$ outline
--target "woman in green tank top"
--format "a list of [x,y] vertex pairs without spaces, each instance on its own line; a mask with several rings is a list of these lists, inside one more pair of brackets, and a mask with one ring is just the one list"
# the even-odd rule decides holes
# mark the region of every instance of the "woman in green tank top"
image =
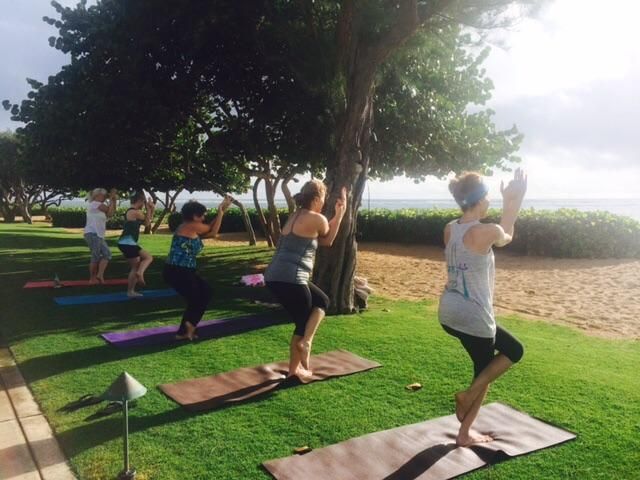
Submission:
[[[125,214],[125,220],[122,233],[118,241],[118,247],[127,260],[130,266],[130,271],[128,277],[128,286],[127,295],[130,297],[139,297],[143,295],[135,290],[137,284],[145,286],[144,274],[146,270],[152,262],[153,258],[150,253],[142,249],[138,244],[140,229],[140,225],[149,225],[155,209],[155,205],[151,199],[145,199],[144,192],[136,192],[131,198],[131,206]],[[147,210],[143,213],[143,207]]]

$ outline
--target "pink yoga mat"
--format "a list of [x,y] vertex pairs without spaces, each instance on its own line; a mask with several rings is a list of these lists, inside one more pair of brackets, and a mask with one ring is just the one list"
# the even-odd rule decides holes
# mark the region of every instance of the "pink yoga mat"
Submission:
[[[125,279],[109,279],[105,280],[103,284],[90,284],[88,280],[74,280],[60,281],[59,284],[63,287],[92,286],[106,285],[109,286],[123,285],[127,285],[128,281],[125,277]],[[50,280],[46,281],[36,281],[28,282],[22,287],[26,289],[39,288],[55,288],[55,282]]]

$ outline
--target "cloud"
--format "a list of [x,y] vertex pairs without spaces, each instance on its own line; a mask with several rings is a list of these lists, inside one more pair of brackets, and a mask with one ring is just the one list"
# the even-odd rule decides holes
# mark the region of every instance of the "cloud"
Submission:
[[[40,0],[22,0],[12,3],[11,8],[5,8],[0,23],[0,43],[3,47],[0,51],[0,63],[4,67],[0,79],[0,100],[8,99],[13,102],[19,102],[25,98],[30,88],[26,82],[26,78],[34,78],[45,82],[47,77],[59,71],[60,67],[70,61],[67,56],[49,46],[48,37],[56,35],[56,29],[42,21],[43,16],[57,17],[57,13],[50,3]],[[10,120],[10,113],[0,107],[0,131],[10,128],[14,129],[20,125]],[[74,6],[77,2],[70,0],[65,0],[60,3],[66,6]]]
[[586,168],[599,168],[605,166],[637,165],[640,148],[640,137],[637,132],[637,126],[640,122],[640,92],[636,87],[639,77],[601,81],[589,87],[566,92],[558,92],[544,96],[514,98],[506,103],[495,105],[497,123],[504,128],[514,123],[525,135],[525,140],[521,154],[531,153],[538,154],[558,150],[573,150],[581,160],[574,166]]

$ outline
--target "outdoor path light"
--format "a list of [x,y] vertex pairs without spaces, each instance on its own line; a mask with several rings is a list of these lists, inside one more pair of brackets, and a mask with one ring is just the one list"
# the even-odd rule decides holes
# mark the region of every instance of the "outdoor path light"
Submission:
[[123,372],[113,383],[102,396],[103,399],[110,401],[121,402],[123,410],[124,430],[123,441],[124,439],[124,469],[118,476],[118,480],[131,480],[135,479],[136,471],[129,466],[128,418],[128,402],[144,396],[148,389],[126,372]]

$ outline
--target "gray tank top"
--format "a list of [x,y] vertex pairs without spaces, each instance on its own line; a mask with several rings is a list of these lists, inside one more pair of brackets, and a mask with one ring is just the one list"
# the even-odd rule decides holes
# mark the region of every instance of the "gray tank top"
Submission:
[[[307,284],[310,279],[310,275],[313,268],[315,253],[318,246],[317,238],[308,238],[302,237],[293,233],[293,225],[290,233],[286,235],[282,235],[279,240],[276,251],[269,266],[266,270],[264,275],[265,281],[283,282],[297,284]],[[293,223],[295,225],[296,218]]]
[[441,323],[455,330],[475,336],[486,338],[495,336],[496,328],[493,307],[493,295],[495,279],[495,261],[493,249],[486,254],[478,254],[466,248],[463,241],[464,236],[470,228],[481,223],[477,221],[461,224],[456,220],[450,223],[450,237],[445,249],[448,279],[445,289],[440,301],[439,314],[439,319]]

